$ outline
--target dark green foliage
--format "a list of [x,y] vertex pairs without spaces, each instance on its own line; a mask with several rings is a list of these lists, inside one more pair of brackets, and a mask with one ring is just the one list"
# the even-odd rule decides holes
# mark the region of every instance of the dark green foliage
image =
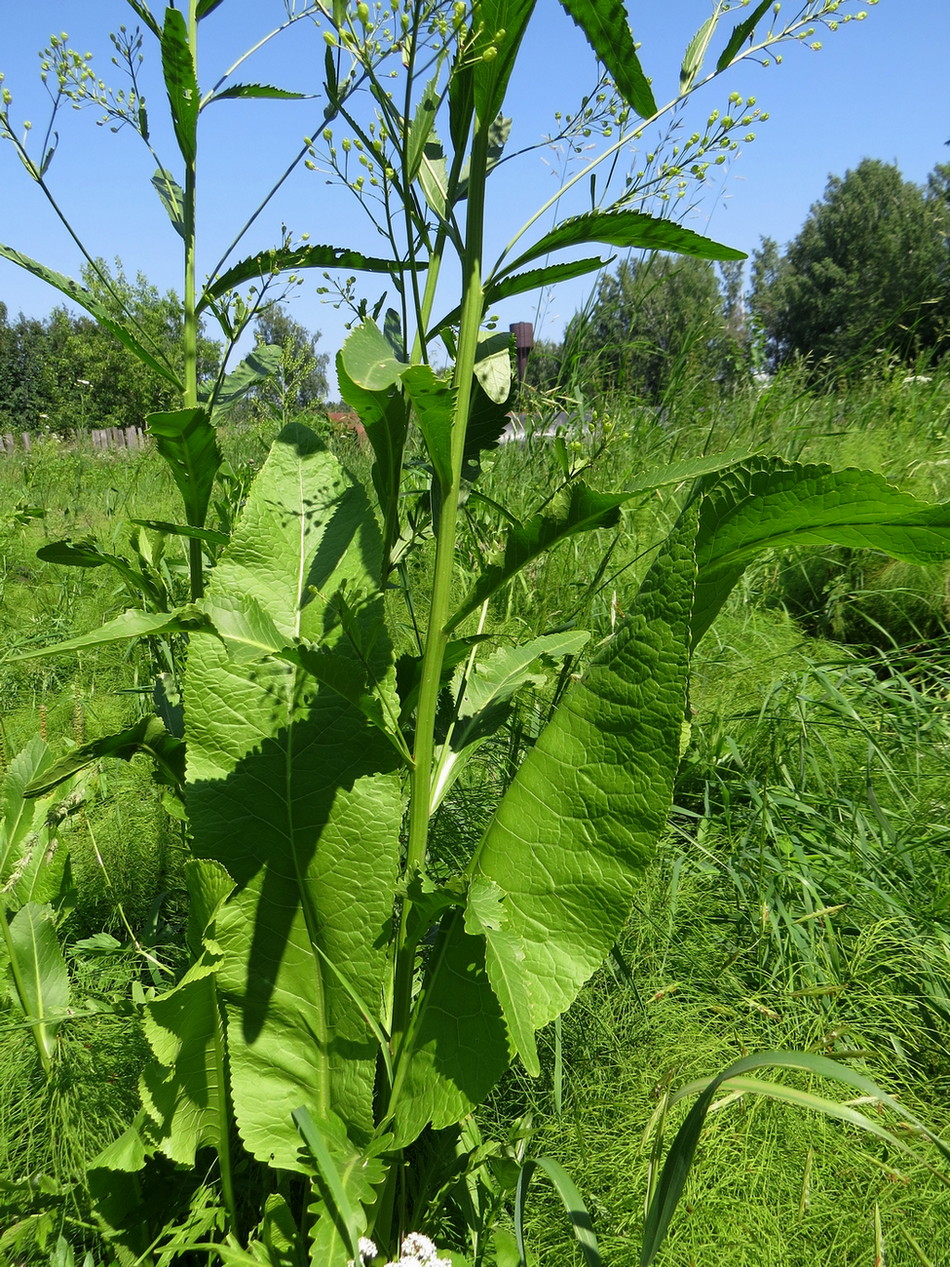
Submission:
[[824,373],[837,377],[854,375],[883,350],[907,362],[923,350],[940,350],[946,333],[950,214],[946,197],[946,169],[936,168],[926,188],[905,180],[896,166],[867,158],[843,176],[831,176],[821,201],[814,204],[802,229],[782,255],[768,238],[754,258],[752,310],[767,362],[773,367],[797,356],[808,357]]
[[732,382],[746,361],[743,330],[739,317],[741,264],[726,264],[728,284],[724,295],[713,266],[707,261],[690,257],[655,255],[623,261],[615,273],[603,275],[589,308],[574,317],[566,333],[560,356],[559,379],[564,386],[574,374],[603,392],[628,394],[651,405],[660,404],[673,385],[679,387],[684,379]]
[[[67,434],[102,427],[143,426],[148,412],[178,407],[175,389],[89,317],[72,315],[65,307],[55,308],[44,321],[20,315],[13,323],[0,305],[0,428],[11,431],[47,429]],[[142,344],[156,357],[165,358],[180,371],[181,302],[172,291],[163,295],[140,272],[133,281],[127,278],[119,260],[112,271],[103,259],[83,268],[82,279],[87,289],[105,309],[134,328]],[[205,380],[216,370],[219,347],[206,338],[199,339],[199,376]]]

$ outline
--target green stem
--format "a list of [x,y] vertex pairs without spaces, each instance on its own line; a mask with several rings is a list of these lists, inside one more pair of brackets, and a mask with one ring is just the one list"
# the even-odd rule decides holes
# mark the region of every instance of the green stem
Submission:
[[[198,389],[197,356],[199,319],[197,310],[196,289],[196,160],[186,162],[184,177],[183,204],[183,233],[185,245],[183,307],[183,408],[193,409],[198,407]],[[203,566],[202,545],[199,539],[190,537],[188,547],[191,601],[196,601],[203,596]],[[188,22],[189,39],[196,66],[198,30],[197,0],[190,0]]]
[[[406,873],[408,877],[425,866],[429,828],[436,717],[447,634],[445,628],[451,609],[451,595],[455,556],[458,508],[466,430],[470,411],[479,331],[484,309],[484,292],[482,284],[482,247],[489,122],[476,118],[472,149],[463,272],[463,297],[454,383],[458,393],[451,442],[451,481],[438,489],[437,543],[416,723],[416,737],[411,781]],[[408,900],[403,903],[395,966],[392,1033],[397,1050],[409,1024],[415,955],[415,948],[407,934],[410,905]]]

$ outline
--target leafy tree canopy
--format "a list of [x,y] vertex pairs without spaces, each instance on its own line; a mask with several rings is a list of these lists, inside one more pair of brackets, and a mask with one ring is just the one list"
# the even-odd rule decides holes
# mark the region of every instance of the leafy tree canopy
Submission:
[[[9,322],[5,304],[0,311],[0,424],[12,430],[46,427],[63,432],[105,426],[141,426],[149,412],[178,408],[179,402],[170,386],[88,316],[74,314],[62,306],[55,308],[44,321],[20,314],[15,322]],[[131,280],[117,259],[112,270],[101,258],[83,268],[82,282],[110,311],[134,325],[146,347],[179,369],[181,356],[182,303],[173,290],[163,294],[141,273]],[[219,355],[218,345],[205,337],[199,338],[199,374],[203,380],[215,373]]]
[[949,169],[937,167],[924,188],[904,179],[896,166],[867,158],[843,177],[831,176],[821,201],[814,204],[801,231],[782,254],[774,241],[766,238],[753,259],[751,304],[754,324],[766,362],[773,368],[795,357],[809,357],[814,363],[845,374],[859,368],[882,350],[908,361],[923,351],[939,349],[947,329],[950,207],[947,196]]

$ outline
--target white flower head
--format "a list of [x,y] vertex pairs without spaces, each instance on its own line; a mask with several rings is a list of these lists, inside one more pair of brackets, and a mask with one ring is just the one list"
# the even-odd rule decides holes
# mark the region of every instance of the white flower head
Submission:
[[[359,1238],[358,1246],[360,1259],[360,1267],[365,1267],[369,1264],[377,1257],[378,1253],[377,1247],[373,1241],[364,1236]],[[355,1267],[353,1260],[349,1260],[347,1267]]]
[[402,1258],[410,1258],[414,1257],[422,1263],[429,1264],[436,1258],[437,1252],[435,1245],[429,1237],[417,1232],[411,1232],[403,1239],[401,1250]]

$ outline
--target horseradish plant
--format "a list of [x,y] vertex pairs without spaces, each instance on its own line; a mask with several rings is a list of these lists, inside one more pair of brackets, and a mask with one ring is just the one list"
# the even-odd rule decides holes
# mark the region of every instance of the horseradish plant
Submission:
[[[184,245],[183,365],[162,362],[132,329],[78,286],[6,246],[0,252],[60,287],[182,391],[182,409],[151,416],[149,426],[182,494],[185,523],[159,529],[183,537],[189,554],[192,602],[175,610],[135,610],[59,651],[135,636],[189,637],[180,711],[163,695],[162,718],[80,750],[36,785],[36,792],[104,753],[140,744],[161,759],[164,778],[179,778],[189,827],[190,967],[174,988],[146,996],[141,1013],[155,1059],[142,1076],[143,1112],[90,1171],[97,1214],[121,1261],[163,1260],[200,1248],[233,1263],[365,1263],[370,1237],[384,1259],[412,1229],[453,1226],[473,1262],[523,1263],[522,1213],[531,1175],[540,1169],[558,1186],[588,1263],[600,1258],[580,1197],[550,1158],[506,1169],[504,1147],[482,1142],[470,1116],[515,1059],[538,1074],[537,1033],[564,1012],[613,947],[665,822],[680,750],[690,651],[757,552],[802,539],[872,547],[924,562],[950,551],[950,508],[926,506],[874,476],[756,458],[680,466],[635,489],[600,494],[567,473],[533,518],[512,521],[503,547],[466,588],[456,566],[460,504],[505,425],[512,382],[508,342],[484,328],[497,301],[600,268],[600,255],[558,261],[559,254],[595,243],[735,260],[740,254],[642,210],[637,174],[589,210],[539,232],[540,208],[493,264],[483,251],[491,172],[505,156],[505,95],[534,6],[531,0],[477,0],[472,4],[287,6],[287,24],[318,17],[325,27],[324,125],[298,155],[348,178],[351,153],[393,253],[389,259],[288,241],[232,264],[229,251],[203,287],[195,268],[199,120],[231,98],[292,96],[279,88],[223,80],[203,93],[196,72],[202,24],[225,0],[193,0],[158,17],[142,0],[129,1],[160,55],[177,155],[175,172],[159,159],[154,184]],[[627,500],[696,478],[673,530],[658,548],[627,615],[568,690],[506,789],[482,838],[455,876],[435,879],[428,866],[432,819],[440,800],[542,658],[578,654],[586,635],[551,631],[515,648],[492,642],[491,602],[523,568],[573,534],[613,525]],[[371,494],[301,425],[282,430],[225,543],[205,523],[221,460],[214,427],[226,408],[269,370],[266,351],[201,389],[194,350],[199,319],[210,315],[233,341],[276,278],[310,267],[386,272],[399,300],[389,314],[365,306],[337,361],[342,394],[361,416],[374,454]],[[562,0],[613,79],[608,145],[567,183],[587,182],[698,86],[706,58],[720,49],[712,74],[846,18],[837,0],[811,0],[778,27],[778,6],[718,4],[685,53],[677,100],[659,107],[617,0]],[[679,1197],[704,1114],[718,1085],[763,1063],[800,1064],[878,1096],[860,1076],[817,1057],[752,1056],[706,1086],[680,1134],[650,1206],[640,1261],[652,1262]],[[60,42],[49,51],[55,98],[92,100],[154,145],[137,79],[138,35],[118,37],[133,89],[112,96]],[[410,602],[418,646],[397,664],[388,623],[399,595]],[[45,193],[53,143],[35,160],[9,121],[6,96],[1,127]],[[689,160],[700,165],[744,118],[711,119]],[[451,253],[460,266],[461,293],[438,312],[443,261]],[[814,1101],[897,1141],[855,1109]],[[497,1219],[507,1196],[515,1197],[515,1237]],[[429,363],[436,344],[450,353],[447,373]],[[566,128],[583,137],[588,105]],[[673,190],[682,173],[674,162],[663,176]],[[259,279],[250,300],[236,289]]]

